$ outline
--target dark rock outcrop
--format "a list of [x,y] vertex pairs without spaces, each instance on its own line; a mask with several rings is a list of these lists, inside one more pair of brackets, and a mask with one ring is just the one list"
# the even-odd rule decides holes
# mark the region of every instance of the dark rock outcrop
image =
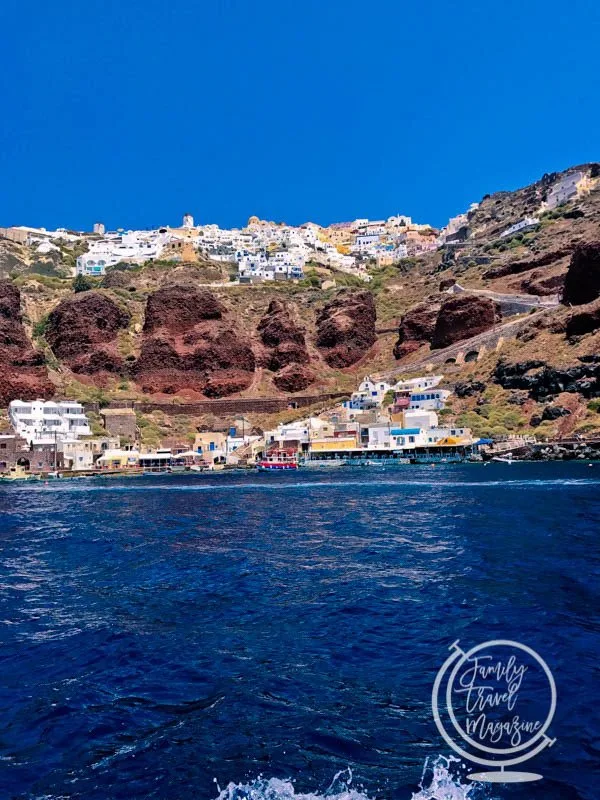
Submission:
[[440,308],[431,342],[432,349],[438,349],[443,348],[462,340],[470,338],[493,328],[501,319],[501,313],[498,304],[486,297],[467,295],[460,295],[447,299]]
[[258,328],[263,344],[268,347],[276,347],[284,342],[293,342],[300,345],[305,345],[305,336],[304,329],[298,325],[295,319],[295,310],[287,303],[278,299],[272,299],[266,313],[259,323]]
[[562,300],[563,304],[582,305],[596,300],[600,295],[600,242],[594,242],[578,246],[574,252],[565,278]]
[[553,405],[547,405],[543,410],[541,417],[542,421],[553,421],[560,418],[571,414],[570,410],[561,406]]
[[336,368],[342,368],[350,366],[362,358],[377,339],[375,327],[376,313],[373,295],[367,290],[344,290],[339,291],[334,300],[325,305],[317,316],[317,336],[316,345],[322,351],[324,359],[329,366]]
[[182,391],[190,391],[203,394],[208,397],[220,397],[245,390],[251,385],[256,364],[250,341],[240,332],[224,306],[212,293],[187,286],[174,285],[159,289],[148,300],[140,354],[132,369],[133,375],[144,391],[172,394]]
[[563,392],[570,393],[578,393],[587,398],[600,396],[600,362],[592,361],[566,367],[550,367],[542,361],[534,360],[510,364],[500,359],[494,373],[494,380],[506,389],[526,390],[531,398],[537,401],[545,400]]
[[473,396],[473,395],[482,393],[486,389],[486,385],[480,381],[474,381],[470,382],[460,382],[455,385],[454,392],[457,397],[461,398]]
[[[295,307],[279,299],[274,299],[270,303],[266,313],[259,323],[258,328],[265,351],[263,362],[269,370],[277,372],[293,364],[304,365],[310,363],[310,357],[307,349],[304,328],[297,322],[297,315]],[[313,379],[311,370],[305,370],[298,373],[304,376],[303,380]],[[285,375],[279,383],[286,384]]]
[[108,296],[100,291],[85,291],[62,300],[49,316],[45,336],[55,355],[69,366],[74,372],[82,374],[119,373],[123,371],[123,360],[117,350],[118,333],[129,326],[130,315]]
[[11,281],[0,281],[0,363],[3,367],[0,371],[0,401],[4,406],[14,399],[28,400],[51,397],[54,393],[55,388],[48,375],[43,354],[33,348],[23,325],[20,307],[20,291]]
[[416,351],[424,344],[430,344],[435,330],[438,314],[441,307],[441,301],[436,298],[432,298],[412,308],[402,317],[399,329],[399,337],[393,352],[396,359],[401,359]]

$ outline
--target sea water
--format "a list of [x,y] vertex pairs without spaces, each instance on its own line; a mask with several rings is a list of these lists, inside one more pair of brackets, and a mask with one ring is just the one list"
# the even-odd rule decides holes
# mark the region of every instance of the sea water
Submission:
[[[574,464],[451,465],[278,474],[226,474],[62,481],[0,486],[0,797],[32,800],[150,798],[162,800],[334,800],[474,800],[481,797],[597,800],[600,796],[600,465]],[[545,776],[536,784],[486,787],[465,777],[473,767],[455,759],[434,725],[431,709],[432,682],[455,639],[467,648],[493,638],[517,639],[541,652],[555,676],[559,700],[551,734],[558,741],[526,766]]]

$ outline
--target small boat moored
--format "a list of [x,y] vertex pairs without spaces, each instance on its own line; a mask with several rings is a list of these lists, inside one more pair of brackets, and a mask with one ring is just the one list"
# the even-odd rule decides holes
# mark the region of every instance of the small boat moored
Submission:
[[256,466],[259,471],[267,471],[290,470],[298,469],[298,456],[297,451],[289,449],[278,449],[269,451],[263,459],[257,462]]

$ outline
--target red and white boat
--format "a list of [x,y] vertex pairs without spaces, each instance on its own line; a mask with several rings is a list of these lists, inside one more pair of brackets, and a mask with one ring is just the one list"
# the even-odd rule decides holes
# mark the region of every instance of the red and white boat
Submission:
[[298,456],[297,451],[288,449],[278,449],[269,451],[263,459],[258,462],[256,466],[259,471],[290,470],[298,469]]

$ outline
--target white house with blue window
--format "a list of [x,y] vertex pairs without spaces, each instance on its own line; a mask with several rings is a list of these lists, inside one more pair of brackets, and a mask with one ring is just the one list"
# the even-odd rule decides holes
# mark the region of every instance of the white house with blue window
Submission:
[[343,407],[352,410],[368,410],[378,408],[382,405],[385,395],[391,388],[390,384],[382,380],[375,380],[368,376],[363,379],[359,386],[358,390],[352,393],[350,400],[342,402]]
[[409,410],[430,410],[435,411],[443,409],[446,401],[452,392],[448,390],[436,388],[428,391],[411,392],[410,399]]

